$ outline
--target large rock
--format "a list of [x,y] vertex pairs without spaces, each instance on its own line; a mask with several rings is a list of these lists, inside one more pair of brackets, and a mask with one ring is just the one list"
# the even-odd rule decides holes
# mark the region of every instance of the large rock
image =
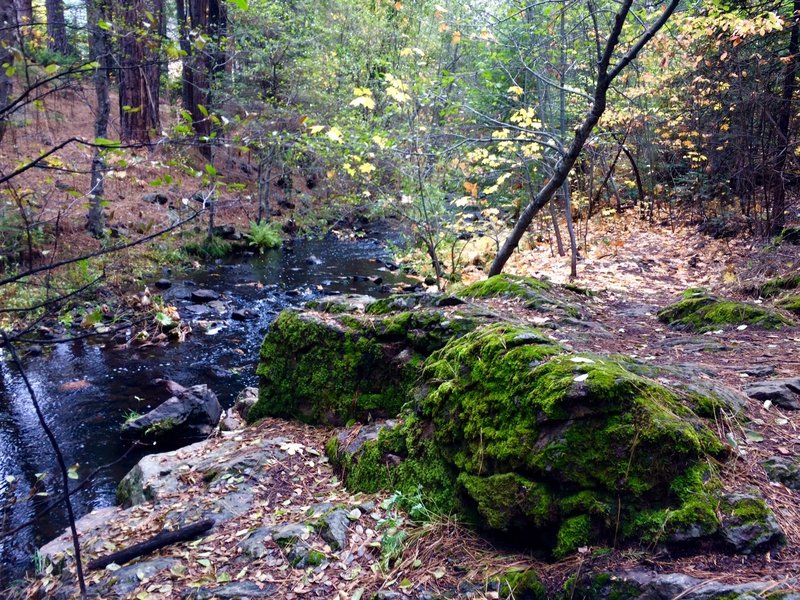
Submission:
[[[413,310],[394,312],[383,303],[370,303],[361,298],[356,304],[351,297],[343,297],[340,305],[332,297],[314,305],[324,311],[283,311],[272,325],[262,345],[257,373],[260,377],[259,400],[247,414],[249,423],[266,416],[295,418],[305,422],[341,425],[354,420],[364,422],[374,418],[393,417],[410,398],[424,358],[451,339],[472,330],[477,324],[476,318],[467,312],[450,312],[434,306],[420,306]],[[358,314],[359,307],[366,306],[368,314]],[[369,312],[373,305],[380,309],[378,313]]]
[[793,410],[800,410],[800,377],[793,378],[776,379],[758,382],[747,385],[744,388],[745,393],[751,398],[762,401],[769,400],[780,407]]
[[136,419],[126,422],[122,427],[122,436],[129,438],[163,441],[176,445],[185,444],[208,437],[215,429],[222,413],[222,408],[215,394],[205,385],[196,385],[181,391],[148,413]]
[[734,325],[748,325],[768,329],[775,329],[792,324],[791,320],[776,312],[759,305],[714,297],[701,289],[688,289],[683,295],[681,300],[662,309],[657,314],[659,320],[675,328],[702,332],[715,330]]
[[[706,465],[709,457],[722,458],[727,451],[712,430],[691,408],[698,403],[695,395],[636,374],[624,358],[571,353],[538,331],[502,323],[482,327],[449,343],[425,361],[418,405],[403,412],[402,426],[382,430],[374,440],[359,434],[337,438],[329,444],[329,455],[344,473],[349,487],[360,490],[395,489],[414,494],[420,484],[432,503],[444,511],[457,510],[485,528],[512,537],[518,536],[561,557],[581,546],[612,543],[613,538],[682,543],[719,534],[713,474]],[[354,453],[346,446],[359,439],[361,448]]]
[[256,444],[244,447],[235,439],[226,440],[211,451],[206,450],[208,441],[201,442],[173,451],[145,456],[123,479],[117,489],[117,501],[125,507],[153,501],[184,491],[189,487],[181,475],[191,470],[202,474],[202,478],[210,485],[226,476],[256,478],[261,471],[285,458],[286,453],[282,448],[287,440],[283,438],[270,438],[261,440]]

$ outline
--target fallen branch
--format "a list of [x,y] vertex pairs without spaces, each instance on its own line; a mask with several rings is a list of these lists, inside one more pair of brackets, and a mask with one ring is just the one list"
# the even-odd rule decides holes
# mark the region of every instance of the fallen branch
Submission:
[[114,563],[121,565],[133,559],[153,552],[169,545],[191,539],[211,529],[215,523],[213,519],[207,519],[173,531],[163,531],[150,539],[113,553],[90,561],[87,565],[88,570],[96,570],[103,569],[108,565]]

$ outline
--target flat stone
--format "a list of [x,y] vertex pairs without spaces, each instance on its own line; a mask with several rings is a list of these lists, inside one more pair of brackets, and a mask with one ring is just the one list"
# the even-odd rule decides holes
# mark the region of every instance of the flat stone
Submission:
[[231,319],[237,321],[245,321],[255,319],[258,315],[248,309],[238,309],[231,312]]
[[269,527],[263,527],[255,530],[245,539],[239,542],[238,547],[242,549],[243,553],[252,558],[258,559],[268,554],[269,550],[266,545],[272,538],[272,534],[275,528]]
[[800,410],[800,377],[793,378],[776,379],[752,383],[744,386],[744,391],[750,398],[762,401],[769,400],[779,407],[794,410]]
[[[602,573],[589,573],[584,580],[589,582],[592,597],[605,598],[615,597],[656,599],[709,600],[721,598],[737,598],[741,600],[760,597],[761,592],[768,592],[788,598],[781,593],[783,586],[776,586],[775,581],[759,581],[740,584],[730,584],[712,580],[705,580],[680,573],[658,573],[641,569],[604,574],[606,583],[598,590],[597,583]],[[579,583],[575,589],[575,597],[583,597],[583,592],[588,590]],[[790,587],[791,583],[783,585]]]
[[186,600],[236,599],[276,597],[277,588],[274,584],[266,583],[261,588],[257,583],[250,581],[243,581],[230,583],[214,588],[209,588],[203,587],[196,589],[191,589],[184,592],[183,597]]
[[199,289],[192,291],[191,296],[191,301],[198,303],[206,303],[220,299],[220,294],[212,290],[206,289]]
[[765,365],[763,366],[755,366],[742,369],[740,373],[753,377],[767,377],[775,373],[776,367],[771,365]]
[[171,569],[175,565],[179,564],[179,560],[171,558],[158,558],[154,559],[135,563],[123,567],[114,572],[114,582],[111,588],[112,592],[120,597],[124,596],[133,592],[141,585],[144,580],[149,579],[161,572]]
[[190,305],[183,308],[183,310],[195,316],[203,316],[208,314],[212,311],[206,306],[197,304],[195,305]]
[[155,282],[155,287],[159,289],[168,289],[172,286],[172,282],[170,280],[166,279],[160,279]]

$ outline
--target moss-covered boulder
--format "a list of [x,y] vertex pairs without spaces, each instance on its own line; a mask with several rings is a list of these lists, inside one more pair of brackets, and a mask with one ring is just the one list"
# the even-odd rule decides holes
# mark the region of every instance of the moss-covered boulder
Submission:
[[776,312],[754,304],[717,298],[701,290],[691,289],[684,293],[681,300],[660,310],[657,314],[659,320],[675,328],[703,332],[719,329],[731,325],[749,325],[769,329],[774,329],[793,324],[791,320]]
[[721,458],[727,452],[715,434],[688,406],[682,393],[628,370],[624,358],[570,353],[537,330],[496,322],[452,341],[427,359],[421,376],[425,392],[414,406],[404,412],[402,425],[381,431],[375,440],[366,441],[356,454],[344,452],[340,438],[330,444],[329,456],[344,472],[349,487],[362,490],[395,489],[411,494],[421,485],[431,503],[443,511],[456,510],[485,529],[513,537],[519,535],[555,556],[563,556],[586,544],[610,544],[616,539],[681,542],[715,534],[719,527],[713,495],[716,480],[707,466],[709,457]]
[[800,274],[793,274],[774,278],[767,281],[758,288],[759,294],[765,298],[769,298],[777,296],[783,292],[789,290],[793,290],[800,287]]
[[800,294],[794,293],[796,294],[790,294],[782,298],[775,302],[775,305],[796,315],[800,315]]
[[331,300],[314,305],[320,310],[283,311],[272,325],[260,349],[260,360],[257,370],[260,380],[258,401],[247,414],[249,423],[267,416],[294,418],[308,423],[342,425],[348,422],[395,416],[408,400],[417,381],[424,358],[450,340],[476,328],[477,320],[467,312],[451,312],[432,306],[397,312],[389,310],[377,315],[363,313],[371,302],[359,301],[361,309],[345,296],[340,304]]
[[585,290],[572,286],[559,286],[542,279],[504,274],[501,274],[479,281],[457,291],[457,296],[465,298],[481,298],[504,297],[516,298],[524,301],[526,308],[543,311],[556,311],[572,318],[581,317],[580,303],[576,300],[583,295],[584,301],[590,294]]

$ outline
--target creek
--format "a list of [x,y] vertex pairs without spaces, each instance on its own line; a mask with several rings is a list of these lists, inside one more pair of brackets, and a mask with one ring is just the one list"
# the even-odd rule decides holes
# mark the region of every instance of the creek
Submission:
[[[352,241],[330,237],[320,240],[297,240],[281,249],[246,259],[230,260],[176,279],[171,287],[162,293],[165,300],[177,306],[184,319],[192,323],[193,332],[184,343],[158,347],[113,349],[106,338],[90,338],[56,345],[42,356],[24,359],[27,374],[69,466],[78,463],[81,480],[101,466],[112,463],[93,477],[90,484],[72,496],[77,518],[95,509],[115,504],[116,484],[145,453],[162,451],[156,447],[130,449],[120,438],[119,429],[129,412],[145,413],[169,395],[152,381],[159,378],[174,380],[185,386],[206,382],[227,409],[244,386],[256,384],[255,368],[261,341],[272,320],[282,309],[299,305],[315,297],[335,293],[385,295],[395,285],[403,283],[403,276],[388,269],[389,253],[380,240],[386,236],[374,231],[370,237]],[[0,586],[21,576],[32,567],[36,549],[68,526],[64,505],[51,506],[52,498],[61,492],[53,451],[40,426],[20,374],[0,351],[0,532],[9,532],[32,520],[32,525],[0,539]],[[193,305],[190,291],[203,288],[221,293],[224,306]],[[246,308],[256,314],[253,319],[239,322],[230,319],[230,309]],[[43,482],[37,485],[37,474],[45,474]]]

